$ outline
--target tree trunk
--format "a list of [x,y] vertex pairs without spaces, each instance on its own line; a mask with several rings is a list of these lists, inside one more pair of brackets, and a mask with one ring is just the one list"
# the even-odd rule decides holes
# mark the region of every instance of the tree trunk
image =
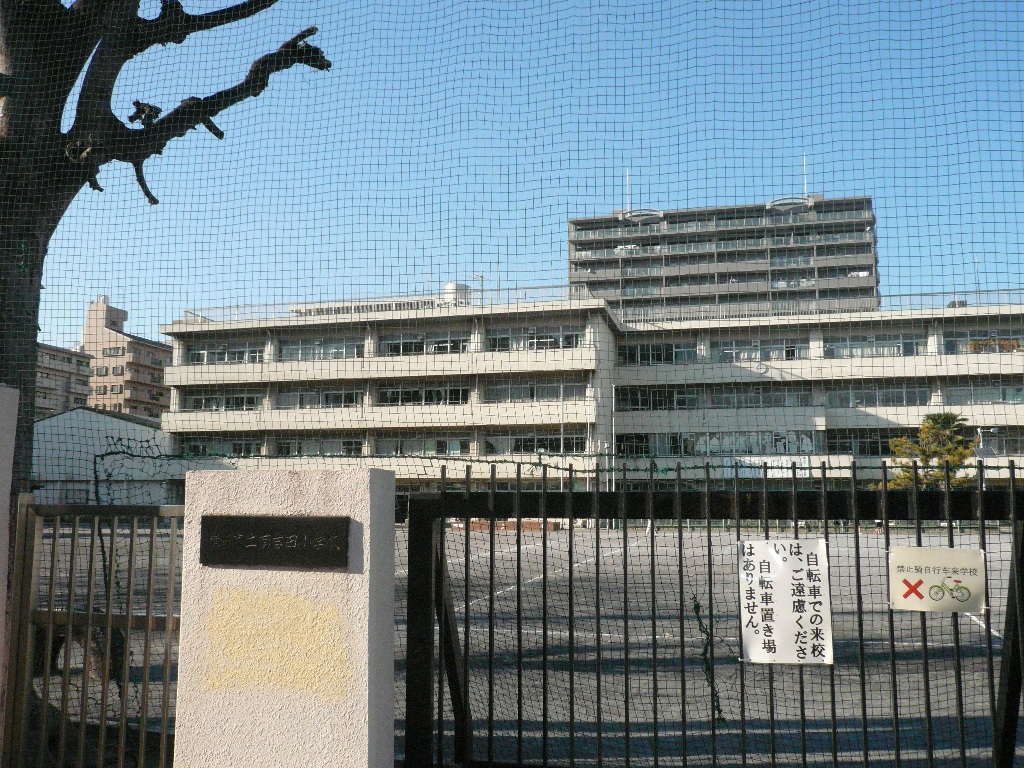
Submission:
[[[0,228],[0,382],[20,391],[15,448],[12,487],[13,496],[31,490],[33,421],[34,417],[38,327],[41,289],[41,272],[46,245],[31,226],[9,226],[14,222],[4,221],[7,226]],[[0,195],[0,209],[5,204]]]

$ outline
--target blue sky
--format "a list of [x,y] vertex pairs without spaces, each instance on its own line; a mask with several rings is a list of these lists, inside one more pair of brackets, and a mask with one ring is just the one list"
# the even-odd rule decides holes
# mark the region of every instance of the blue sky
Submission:
[[[249,21],[148,53],[129,65],[119,83],[114,111],[124,117],[136,98],[170,109],[186,96],[207,94],[241,80],[251,60],[312,23],[334,68],[328,74],[296,69],[275,77],[262,97],[238,106],[217,120],[227,138],[194,131],[147,164],[147,178],[161,205],[146,204],[128,167],[109,167],[100,175],[107,192],[82,191],[54,238],[44,280],[43,341],[76,344],[86,304],[100,292],[130,312],[129,330],[150,336],[186,308],[314,300],[436,290],[451,278],[467,282],[482,271],[490,288],[555,285],[566,282],[566,220],[631,205],[665,209],[756,202],[803,192],[802,159],[806,155],[809,190],[830,196],[869,195],[875,198],[884,294],[1021,286],[1019,215],[1024,201],[1024,84],[1022,16],[1013,2],[916,2],[912,0],[735,0],[599,2],[383,0],[347,2],[285,1]],[[185,3],[194,12],[222,6],[222,2]]]

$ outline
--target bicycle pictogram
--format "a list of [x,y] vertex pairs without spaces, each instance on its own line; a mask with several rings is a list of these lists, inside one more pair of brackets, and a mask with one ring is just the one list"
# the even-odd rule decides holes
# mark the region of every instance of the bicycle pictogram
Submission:
[[934,601],[940,601],[947,593],[954,599],[960,602],[966,602],[970,599],[971,595],[969,588],[962,584],[960,579],[954,579],[952,587],[946,583],[948,576],[938,584],[932,585],[928,591],[929,597]]

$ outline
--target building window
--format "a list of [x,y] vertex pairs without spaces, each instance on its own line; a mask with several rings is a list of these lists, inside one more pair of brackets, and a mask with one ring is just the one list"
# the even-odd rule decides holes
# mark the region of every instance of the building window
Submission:
[[107,376],[109,373],[109,367],[105,366],[100,366],[96,367],[92,367],[90,373],[94,376]]
[[377,439],[377,455],[425,455],[429,456],[454,455],[468,455],[470,451],[470,437],[458,436],[424,436],[420,435],[402,436],[391,436],[385,435]]
[[616,435],[616,451],[618,455],[627,457],[718,456],[755,455],[796,455],[813,453],[815,448],[814,432],[807,430],[786,430],[770,431],[757,431],[668,433],[633,433]]
[[191,365],[263,363],[264,345],[258,342],[235,342],[228,344],[209,344],[189,346],[186,349],[186,364]]
[[109,390],[111,394],[119,394],[123,393],[123,385],[113,384],[115,385],[111,385]]
[[997,382],[988,382],[980,381],[961,386],[952,386],[945,389],[944,402],[948,405],[955,406],[993,404],[998,403],[1011,403],[1015,404],[1024,403],[1024,386],[1017,386],[1004,384]]
[[100,385],[92,387],[92,394],[97,395],[105,395],[107,392],[107,385]]
[[779,340],[731,340],[711,342],[711,357],[714,362],[728,363],[762,361],[776,361],[806,359],[810,357],[809,339],[794,338]]
[[407,356],[424,354],[426,349],[426,338],[424,334],[408,333],[400,333],[380,337],[378,348],[379,356]]
[[825,398],[827,407],[838,408],[892,407],[928,406],[931,399],[931,388],[927,385],[912,384],[905,384],[865,386],[834,389],[826,392]]
[[338,438],[318,439],[293,438],[277,440],[277,455],[282,457],[289,456],[357,456],[363,454],[363,440],[359,438]]
[[586,452],[586,432],[576,427],[552,432],[514,431],[503,433],[487,433],[483,439],[483,454],[488,455],[531,454],[543,453],[560,454],[580,454]]
[[618,365],[624,366],[675,364],[691,363],[697,361],[697,342],[676,342],[674,343],[653,343],[618,345],[617,350]]
[[1007,329],[993,329],[977,331],[944,332],[944,353],[949,354],[968,354],[1016,352],[1024,348],[1024,334]]
[[639,411],[709,409],[720,408],[736,409],[756,408],[805,407],[813,405],[811,386],[718,386],[705,388],[679,385],[659,386],[624,386],[616,387],[615,407],[617,411]]
[[338,360],[363,357],[365,345],[362,339],[340,338],[310,338],[308,339],[290,339],[282,340],[279,355],[279,360],[284,361]]
[[265,395],[241,393],[225,395],[221,394],[198,393],[189,395],[184,398],[184,410],[189,411],[251,411],[260,409]]
[[119,376],[124,374],[124,366],[113,366],[111,369],[111,375]]
[[103,357],[120,357],[125,355],[125,347],[121,346],[104,348],[100,351]]
[[162,384],[163,382],[163,374],[155,372],[149,372],[149,379],[151,383]]
[[487,350],[492,352],[563,349],[579,348],[583,345],[584,331],[581,326],[559,326],[543,328],[504,328],[487,330]]
[[421,405],[463,405],[469,402],[469,386],[465,384],[454,383],[442,385],[425,385],[405,384],[380,388],[377,400],[378,406]]
[[276,409],[304,409],[357,407],[363,404],[364,394],[362,390],[353,390],[328,391],[286,392],[279,393],[276,399]]
[[485,384],[482,391],[483,401],[487,403],[503,403],[580,400],[585,398],[587,386],[585,382],[564,382],[544,380],[530,381],[505,380]]
[[86,406],[87,402],[86,398],[77,397],[72,399],[75,406]]
[[900,437],[913,438],[912,434],[908,432],[877,430],[860,430],[836,431],[828,430],[826,434],[826,449],[828,454],[850,454],[856,456],[891,456],[890,442],[893,438]]
[[925,354],[927,349],[927,337],[922,334],[877,334],[873,335],[863,335],[824,337],[824,357],[831,359],[882,357],[915,356]]

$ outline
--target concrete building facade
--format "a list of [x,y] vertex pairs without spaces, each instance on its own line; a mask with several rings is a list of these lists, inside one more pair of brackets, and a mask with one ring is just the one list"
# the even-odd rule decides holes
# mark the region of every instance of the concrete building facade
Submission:
[[702,479],[706,462],[716,478],[759,477],[765,462],[781,477],[795,461],[806,478],[824,462],[836,478],[848,473],[852,460],[863,466],[861,477],[877,477],[893,436],[914,435],[926,414],[951,410],[963,415],[982,442],[983,455],[1000,460],[1024,455],[1024,306],[956,306],[922,310],[795,314],[770,318],[753,327],[747,319],[626,321],[603,300],[579,299],[531,304],[472,306],[396,299],[367,303],[337,302],[227,317],[211,311],[193,312],[161,329],[172,338],[174,364],[165,371],[173,395],[162,425],[186,455],[229,455],[244,463],[275,459],[289,467],[368,462],[395,471],[401,483],[436,477],[441,463],[456,477],[470,464],[477,479],[494,463],[501,483],[509,484],[522,463],[527,487],[544,472],[561,483],[570,464],[581,480],[602,469],[602,484],[616,468],[618,482],[645,478],[653,461],[659,472],[673,477],[678,463],[688,480]]
[[872,200],[868,196],[830,199],[816,195],[776,200],[767,204],[664,211],[649,209],[620,211],[608,216],[571,219],[568,225],[569,282],[581,294],[602,298],[626,320],[706,318],[859,311],[879,308],[878,256]]
[[92,356],[82,352],[39,343],[37,347],[37,360],[35,406],[35,419],[45,418],[80,407],[86,406],[90,392],[90,369]]
[[170,346],[127,333],[124,328],[129,313],[110,305],[107,295],[100,295],[88,308],[82,336],[82,350],[93,357],[90,380],[91,391],[87,401],[90,407],[142,418],[158,424],[161,414],[169,407],[170,391],[164,382],[164,367],[170,363]]

